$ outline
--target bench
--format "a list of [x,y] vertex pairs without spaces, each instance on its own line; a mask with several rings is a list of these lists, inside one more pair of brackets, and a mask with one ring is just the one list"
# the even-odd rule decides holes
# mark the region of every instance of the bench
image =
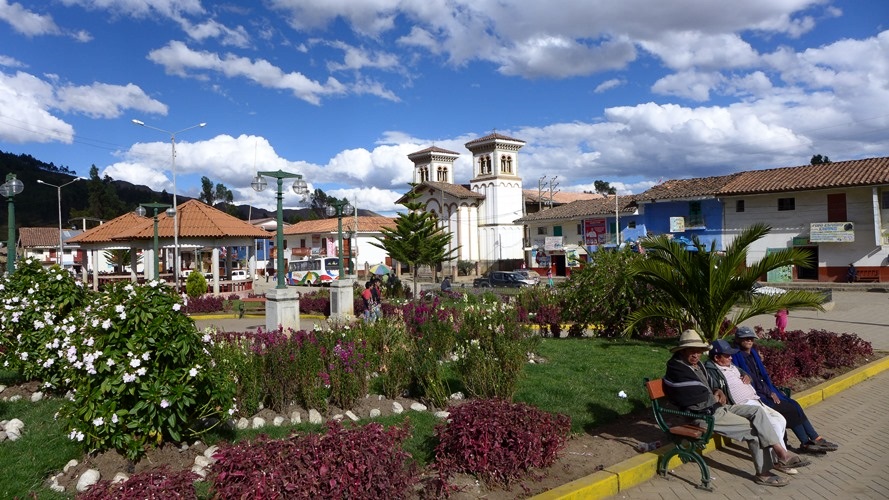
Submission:
[[[666,477],[666,470],[671,459],[677,455],[683,464],[692,461],[697,463],[701,471],[701,483],[697,488],[713,492],[709,468],[703,458],[702,453],[713,435],[714,420],[712,416],[696,414],[665,407],[667,401],[664,390],[663,379],[656,379],[652,380],[645,378],[645,385],[652,403],[652,408],[657,425],[674,442],[674,447],[658,459],[657,472],[659,476]],[[666,420],[665,415],[671,415],[703,420],[707,423],[707,427],[699,427],[689,423],[673,425]]]
[[[265,314],[266,310],[266,297],[249,297],[240,299],[240,302],[238,310],[238,319],[243,318],[248,312],[253,313],[260,313]],[[256,307],[247,307],[248,304],[260,304]]]
[[857,271],[856,282],[880,282],[879,270],[877,269],[863,269]]

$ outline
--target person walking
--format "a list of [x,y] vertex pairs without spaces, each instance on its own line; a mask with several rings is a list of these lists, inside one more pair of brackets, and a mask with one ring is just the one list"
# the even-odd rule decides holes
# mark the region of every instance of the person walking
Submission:
[[546,274],[549,288],[553,288],[554,286],[553,274],[551,269],[548,269]]
[[788,311],[785,309],[781,309],[775,313],[776,323],[776,327],[778,330],[779,334],[784,334],[787,326],[788,320]]

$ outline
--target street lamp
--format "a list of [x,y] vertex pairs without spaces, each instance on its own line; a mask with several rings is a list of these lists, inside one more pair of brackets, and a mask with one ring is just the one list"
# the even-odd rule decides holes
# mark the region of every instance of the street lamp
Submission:
[[153,209],[153,239],[154,269],[154,278],[155,280],[159,279],[160,274],[159,267],[159,249],[158,226],[158,210],[170,207],[170,204],[156,203],[144,203],[139,205],[134,213],[141,217],[146,217],[146,208]]
[[58,211],[59,233],[59,252],[57,260],[57,264],[61,267],[63,264],[63,247],[62,224],[61,195],[61,188],[83,179],[80,177],[76,177],[76,178],[62,185],[55,185],[39,179],[38,178],[37,183],[57,188],[58,202]]
[[333,201],[326,208],[326,213],[329,217],[336,216],[338,219],[338,241],[339,253],[338,257],[339,267],[339,279],[343,279],[345,275],[343,261],[343,239],[342,220],[343,216],[350,216],[354,211],[354,207],[345,199],[341,201]]
[[24,187],[23,183],[17,179],[15,174],[10,173],[6,177],[6,182],[0,188],[0,195],[7,197],[8,205],[8,225],[7,274],[10,275],[15,271],[16,246],[15,233],[14,196],[22,192]]
[[279,170],[277,171],[259,171],[251,183],[252,188],[257,192],[261,192],[267,187],[267,183],[263,176],[271,177],[277,179],[277,222],[276,229],[277,265],[277,289],[286,289],[284,266],[283,223],[283,180],[286,178],[292,178],[296,179],[291,187],[296,194],[302,195],[308,192],[307,184],[300,174],[294,174]]
[[[172,188],[173,204],[172,208],[173,226],[174,248],[174,271],[175,289],[178,293],[179,287],[179,273],[180,265],[179,260],[178,227],[178,211],[176,181],[176,168],[175,164],[176,150],[176,135],[192,129],[205,127],[206,123],[204,122],[173,132],[162,129],[146,124],[140,120],[132,119],[133,124],[171,135],[171,156]],[[166,213],[170,214],[170,210]]]

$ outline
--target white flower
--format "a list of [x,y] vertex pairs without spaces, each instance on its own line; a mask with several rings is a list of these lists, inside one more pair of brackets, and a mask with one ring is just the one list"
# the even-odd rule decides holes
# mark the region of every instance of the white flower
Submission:
[[136,376],[132,374],[126,373],[124,373],[123,377],[123,381],[124,383],[128,383],[132,382],[136,380]]
[[622,390],[618,393],[618,397],[622,398],[626,398],[628,397],[626,392]]
[[141,364],[141,360],[138,358],[134,358],[130,361],[129,365],[134,368],[136,368],[140,366]]
[[111,420],[111,422],[115,424],[118,423],[118,419],[119,421],[117,414],[113,414]]
[[147,352],[146,352],[142,354],[142,360],[148,361],[150,358],[150,354]]
[[160,403],[160,407],[163,408],[168,408],[170,405],[169,401],[165,399],[162,399]]
[[104,424],[104,420],[103,417],[96,417],[92,422],[94,426],[98,427],[103,425]]
[[119,304],[115,306],[115,312],[120,313],[126,312],[125,311],[125,307],[122,305]]
[[110,328],[111,326],[111,320],[109,319],[105,319],[102,324],[102,328],[106,330]]
[[113,359],[109,358],[106,362],[106,365],[109,367],[111,367],[115,365],[116,363]]
[[196,368],[191,368],[189,371],[189,376],[191,377],[195,377],[198,373],[198,369]]
[[181,304],[177,303],[172,306],[173,310],[179,312],[181,308]]
[[147,368],[145,367],[140,367],[136,372],[137,375],[139,376],[143,376],[146,374],[147,370]]

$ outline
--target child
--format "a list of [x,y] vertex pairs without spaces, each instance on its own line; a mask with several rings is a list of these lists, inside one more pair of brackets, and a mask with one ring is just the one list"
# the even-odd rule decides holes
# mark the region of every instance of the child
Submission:
[[553,274],[551,269],[548,269],[547,273],[548,285],[550,288],[554,288]]
[[776,326],[778,330],[779,334],[784,334],[787,325],[788,317],[788,311],[785,309],[781,309],[775,313],[776,322]]

